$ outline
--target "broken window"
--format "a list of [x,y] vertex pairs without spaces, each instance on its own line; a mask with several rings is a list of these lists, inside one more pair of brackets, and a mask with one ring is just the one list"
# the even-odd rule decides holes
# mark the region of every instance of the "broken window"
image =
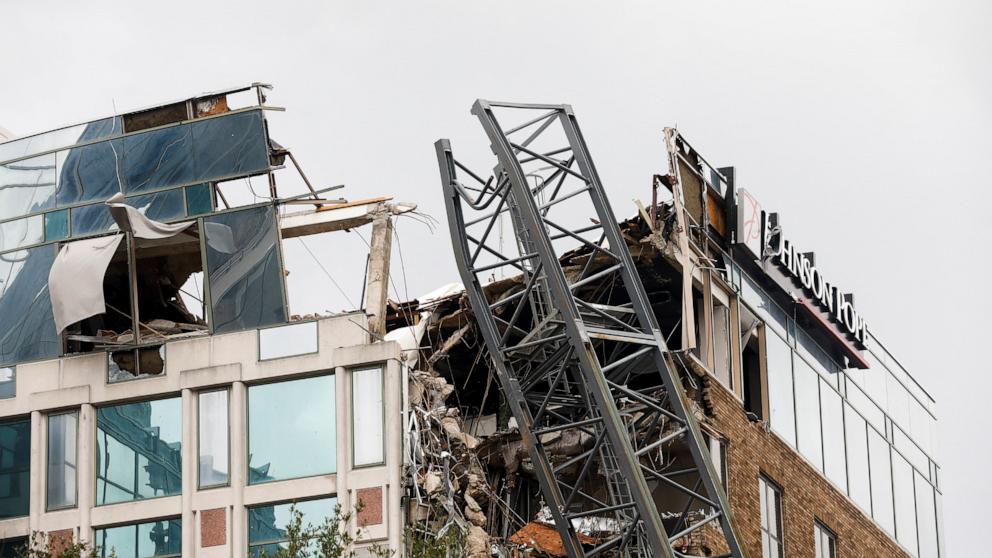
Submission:
[[729,296],[720,289],[714,286],[712,290],[713,294],[713,319],[712,332],[714,361],[713,362],[713,375],[729,389],[733,389],[731,374],[732,361],[731,356],[731,324],[730,301]]
[[183,101],[142,111],[124,115],[123,119],[125,132],[129,133],[141,130],[162,126],[169,124],[183,121],[189,119],[189,112],[187,107],[187,103]]
[[287,321],[284,299],[284,282],[278,247],[277,221],[273,207],[265,206],[214,215],[203,219],[206,248],[207,277],[211,303],[211,317],[214,331],[218,333],[251,329]]
[[[774,336],[774,333],[767,333],[760,321],[745,305],[739,305],[740,318],[741,374],[741,394],[746,412],[755,420],[768,420],[769,414],[780,421],[786,416],[778,411],[786,412],[791,411],[792,392],[791,383],[791,365],[788,371],[787,381],[779,375],[783,370],[779,363],[775,363],[777,369],[774,375],[769,367],[771,363],[762,361],[762,342],[766,335]],[[787,385],[788,389],[787,400],[789,404],[787,409],[784,405],[786,395],[780,391]],[[769,403],[769,394],[779,397],[779,401]],[[772,405],[779,406],[775,411],[769,411]],[[772,381],[779,382],[773,389]]]

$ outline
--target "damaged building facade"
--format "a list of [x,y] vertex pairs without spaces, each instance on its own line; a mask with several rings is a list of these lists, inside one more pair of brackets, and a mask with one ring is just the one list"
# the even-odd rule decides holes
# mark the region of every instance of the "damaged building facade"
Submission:
[[[12,556],[32,533],[44,533],[52,549],[72,539],[100,546],[100,556],[257,556],[284,543],[293,503],[314,525],[342,510],[359,510],[346,527],[364,546],[398,547],[401,537],[400,497],[403,385],[399,344],[382,341],[392,215],[412,209],[383,198],[351,202],[321,197],[336,187],[314,189],[291,153],[270,138],[267,115],[282,109],[266,104],[267,85],[253,84],[0,143],[0,509],[0,556]],[[369,226],[372,231],[363,312],[295,315],[290,307],[284,258],[288,240]],[[284,187],[292,173],[300,191]]]
[[[477,102],[473,110],[487,135],[472,159],[496,156],[479,173],[460,161],[448,139],[436,144],[451,239],[461,277],[413,300],[388,300],[394,218],[415,208],[383,198],[355,201],[323,197],[335,189],[312,186],[291,152],[269,137],[267,86],[256,84],[0,143],[0,556],[7,556],[33,532],[47,533],[49,544],[82,539],[121,556],[255,556],[285,542],[290,505],[318,524],[339,509],[357,511],[347,526],[364,550],[374,544],[410,557],[685,556],[783,557],[944,556],[934,400],[878,341],[852,295],[836,284],[780,216],[736,183],[734,168],[714,168],[673,128],[663,131],[667,163],[623,221],[615,216],[570,106]],[[290,240],[326,234],[328,243],[361,226],[371,231],[359,311],[317,314],[294,312],[289,298],[293,267],[285,262]]]

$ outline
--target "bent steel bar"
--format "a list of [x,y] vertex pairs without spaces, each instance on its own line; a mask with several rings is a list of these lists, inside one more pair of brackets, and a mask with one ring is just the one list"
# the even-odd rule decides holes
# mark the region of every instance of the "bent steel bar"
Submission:
[[[454,159],[448,140],[438,140],[436,147],[456,261],[500,383],[518,425],[546,501],[570,558],[619,553],[622,557],[687,556],[672,544],[706,526],[718,526],[731,556],[744,557],[733,530],[730,510],[696,423],[633,262],[569,106],[495,103],[480,100],[473,105],[499,163],[486,181]],[[490,301],[482,285],[485,276],[494,277],[497,270],[523,272],[523,290]],[[575,527],[590,517],[600,517],[610,525],[609,534],[585,549]],[[549,446],[566,435],[579,443],[577,453],[556,456]],[[675,447],[688,448],[692,466],[675,469]],[[480,188],[467,187],[458,181],[459,168],[480,184]],[[500,231],[509,220],[514,246],[506,247]],[[588,254],[581,263],[562,264],[583,249]],[[496,113],[509,118],[520,117],[504,128]],[[479,234],[469,230],[476,225],[484,230]]]

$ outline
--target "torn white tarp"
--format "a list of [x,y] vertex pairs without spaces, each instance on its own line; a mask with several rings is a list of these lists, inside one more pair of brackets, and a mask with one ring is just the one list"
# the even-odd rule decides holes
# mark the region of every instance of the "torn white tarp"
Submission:
[[151,240],[169,238],[183,231],[195,222],[190,221],[173,224],[167,224],[152,220],[148,218],[136,209],[123,203],[124,199],[123,194],[119,193],[106,201],[109,210],[120,230],[133,233],[136,238],[147,239]]
[[123,238],[121,234],[112,236],[95,238],[69,242],[62,246],[51,268],[49,278],[49,289],[56,328],[60,333],[71,324],[106,311],[103,287],[104,278],[108,266]]

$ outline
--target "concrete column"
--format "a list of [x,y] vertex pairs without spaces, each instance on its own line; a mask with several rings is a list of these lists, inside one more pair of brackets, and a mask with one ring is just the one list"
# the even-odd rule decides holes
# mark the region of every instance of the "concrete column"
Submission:
[[192,507],[193,492],[197,484],[197,458],[198,454],[197,439],[197,427],[198,423],[196,399],[196,394],[189,389],[183,389],[181,393],[183,422],[182,427],[182,492],[181,496],[182,506],[182,556],[195,556],[195,519]]
[[344,514],[353,510],[351,491],[348,480],[352,460],[352,429],[351,424],[352,408],[352,401],[350,387],[350,371],[343,367],[336,367],[335,372],[335,392],[336,474],[337,500]]
[[234,382],[231,387],[230,402],[230,480],[232,491],[232,505],[228,530],[230,541],[231,555],[236,558],[247,556],[247,535],[246,531],[247,517],[244,501],[244,492],[247,481],[247,388],[243,382]]
[[46,434],[42,414],[38,411],[32,411],[30,417],[30,436],[31,440],[30,461],[29,504],[29,533],[40,529],[40,518],[45,508],[45,477],[44,472],[46,451],[45,450]]
[[369,329],[374,335],[380,338],[386,334],[385,327],[386,304],[389,284],[391,245],[393,229],[392,220],[388,212],[384,211],[374,218],[372,228],[366,290],[365,311],[369,316]]
[[80,517],[79,540],[92,541],[91,510],[95,502],[96,411],[92,404],[83,404],[80,409],[78,432],[78,455],[77,486],[78,494],[77,503]]
[[390,548],[400,553],[399,543],[402,539],[401,483],[403,453],[399,448],[403,448],[406,442],[403,434],[405,403],[403,384],[405,375],[398,360],[388,360],[384,367],[384,391],[387,414],[384,426],[385,431],[386,449],[385,455],[389,480],[385,491],[386,503],[385,514],[388,514],[388,534]]

